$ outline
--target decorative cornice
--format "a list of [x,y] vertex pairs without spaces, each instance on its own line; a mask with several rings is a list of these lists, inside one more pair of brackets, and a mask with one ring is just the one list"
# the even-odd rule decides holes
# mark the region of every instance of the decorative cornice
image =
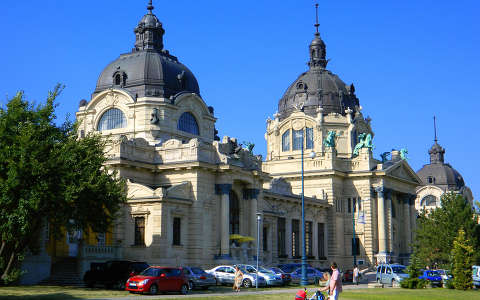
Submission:
[[230,192],[232,188],[232,184],[215,184],[215,194],[219,195],[223,195],[227,194],[227,196]]
[[243,189],[243,199],[245,200],[258,199],[258,194],[259,196],[260,190],[258,189]]

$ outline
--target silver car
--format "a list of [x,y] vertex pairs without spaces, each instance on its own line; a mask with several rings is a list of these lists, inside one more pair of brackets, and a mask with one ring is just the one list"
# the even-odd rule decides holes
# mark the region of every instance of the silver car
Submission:
[[[258,275],[264,278],[266,281],[267,286],[278,286],[283,285],[283,281],[281,275],[279,275],[272,271],[261,266],[259,266],[259,270]],[[256,271],[256,267],[252,265],[245,265],[239,264],[241,265],[238,265],[241,269],[246,271],[254,275],[255,277]]]
[[[216,280],[218,284],[224,284],[233,285],[234,281],[235,271],[234,267],[229,265],[220,265],[222,266],[217,266],[209,270],[206,270],[207,273],[214,275]],[[242,269],[243,275],[243,280],[242,285],[247,288],[254,286],[256,286],[256,278],[255,274],[251,274]],[[266,286],[266,281],[262,276],[258,276],[258,286]]]
[[216,281],[215,277],[211,274],[206,273],[204,270],[198,267],[192,267],[186,266],[188,267],[183,267],[184,274],[188,277],[189,287],[189,289],[196,289],[200,288],[203,289],[207,289],[211,286],[215,286],[216,285]]
[[406,272],[406,267],[402,265],[396,264],[382,264],[377,267],[376,277],[376,281],[379,283],[392,285],[393,286],[397,286],[403,279],[410,277]]

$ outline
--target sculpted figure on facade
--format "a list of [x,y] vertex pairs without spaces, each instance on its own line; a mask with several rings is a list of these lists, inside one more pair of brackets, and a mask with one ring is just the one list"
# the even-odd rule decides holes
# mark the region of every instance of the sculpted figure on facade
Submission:
[[340,135],[339,133],[338,135],[335,131],[331,130],[332,131],[328,131],[327,136],[324,140],[324,142],[323,142],[325,146],[330,148],[335,149],[336,145],[336,137],[339,137]]
[[359,141],[356,145],[354,149],[353,154],[358,157],[359,151],[362,148],[368,148],[371,150],[373,149],[372,136],[370,133],[366,134],[367,133],[360,133],[358,137]]

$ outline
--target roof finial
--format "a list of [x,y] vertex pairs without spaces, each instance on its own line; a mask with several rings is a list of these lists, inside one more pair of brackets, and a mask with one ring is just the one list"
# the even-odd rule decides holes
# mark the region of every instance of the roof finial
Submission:
[[316,22],[314,26],[316,27],[316,31],[315,35],[318,36],[319,36],[319,30],[318,15],[318,5],[319,7],[318,3],[315,4],[316,14]]
[[434,123],[434,142],[437,143],[437,139],[436,124],[436,118],[435,116],[433,117]]
[[148,6],[147,5],[147,10],[149,10],[149,14],[152,14],[152,9],[153,11],[154,7],[152,4],[152,0],[150,0]]

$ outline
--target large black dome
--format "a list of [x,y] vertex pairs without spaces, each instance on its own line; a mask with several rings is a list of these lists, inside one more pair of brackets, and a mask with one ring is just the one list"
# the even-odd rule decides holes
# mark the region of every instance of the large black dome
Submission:
[[459,190],[465,186],[464,180],[460,173],[453,168],[450,164],[444,162],[444,156],[445,150],[436,141],[429,151],[430,159],[430,164],[424,165],[417,173],[417,174],[425,184],[430,184],[438,186],[444,190]]
[[316,116],[317,112],[317,108],[323,108],[323,114],[336,113],[346,115],[345,110],[349,108],[353,113],[358,110],[359,101],[355,94],[355,90],[353,85],[348,86],[336,75],[325,68],[328,62],[325,58],[326,56],[326,47],[324,43],[317,32],[309,48],[310,52],[309,70],[298,77],[288,88],[280,100],[278,106],[278,111],[282,120],[287,117],[295,110],[302,109],[307,115]]
[[142,97],[147,96],[169,97],[181,92],[192,92],[200,95],[198,83],[193,73],[174,56],[170,55],[168,51],[163,49],[163,37],[164,31],[162,24],[152,12],[153,7],[151,4],[147,7],[149,11],[141,20],[134,30],[136,38],[135,46],[131,53],[123,54],[117,59],[109,64],[101,73],[98,80],[94,94],[113,87],[122,88],[128,91],[134,96]]

